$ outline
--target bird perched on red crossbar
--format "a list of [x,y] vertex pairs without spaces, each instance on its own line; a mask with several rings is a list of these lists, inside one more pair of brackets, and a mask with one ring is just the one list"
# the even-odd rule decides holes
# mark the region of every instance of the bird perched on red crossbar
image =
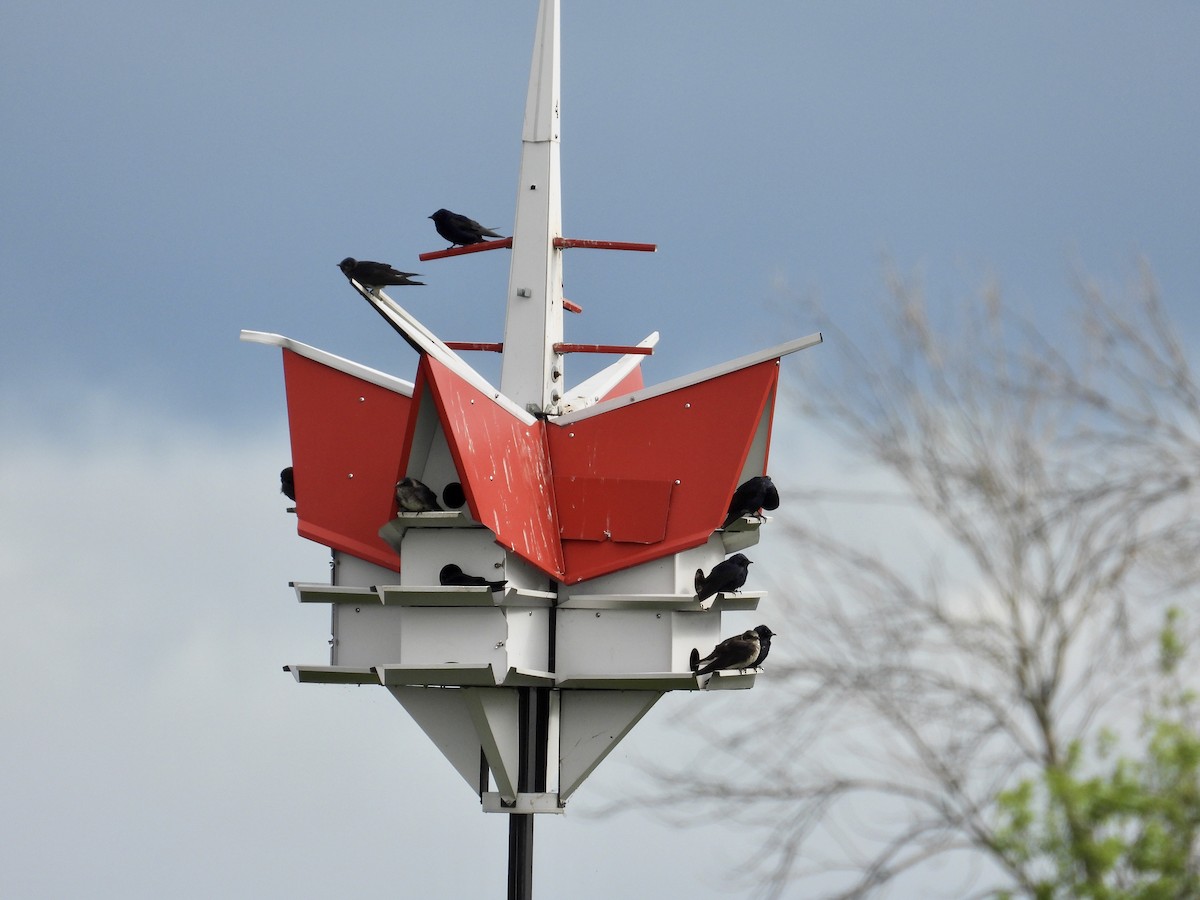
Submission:
[[452,246],[457,245],[470,245],[484,242],[488,237],[499,238],[504,237],[492,229],[483,227],[477,222],[463,215],[457,214],[442,208],[430,216],[439,235],[450,242]]

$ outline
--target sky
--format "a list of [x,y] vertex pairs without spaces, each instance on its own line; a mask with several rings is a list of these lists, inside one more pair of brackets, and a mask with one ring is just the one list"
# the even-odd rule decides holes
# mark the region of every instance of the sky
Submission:
[[[276,332],[411,380],[417,357],[346,284],[335,264],[346,255],[383,260],[426,277],[401,302],[444,340],[500,341],[509,261],[504,251],[419,264],[417,254],[444,247],[426,216],[444,206],[510,232],[536,3],[376,2],[10,2],[0,13],[0,305],[0,593],[10,633],[0,695],[0,894],[6,897],[214,895],[299,898],[415,888],[428,896],[503,896],[506,821],[483,814],[459,778],[384,690],[294,685],[280,665],[324,658],[327,613],[300,607],[286,583],[327,578],[327,551],[296,536],[275,479],[289,456],[279,351],[237,341],[240,328]],[[567,251],[565,293],[586,311],[567,320],[567,341],[629,344],[661,331],[645,380],[660,382],[809,333],[799,302],[817,296],[850,335],[877,315],[888,267],[920,276],[932,296],[953,306],[987,280],[1064,336],[1080,272],[1119,286],[1147,259],[1189,347],[1200,339],[1200,57],[1200,7],[1192,3],[691,3],[562,0],[562,174],[567,237],[658,243],[655,255]],[[535,893],[542,896],[687,895],[698,898],[742,892],[736,866],[755,838],[737,827],[673,828],[644,812],[599,819],[593,811],[638,789],[640,759],[688,759],[695,751],[671,720],[706,697],[668,695],[581,789],[565,817],[538,818]],[[819,437],[782,429],[771,458],[788,480],[840,474]],[[603,360],[571,357],[566,381],[580,382]],[[747,716],[768,681],[743,695]],[[470,357],[492,379],[498,362]]]

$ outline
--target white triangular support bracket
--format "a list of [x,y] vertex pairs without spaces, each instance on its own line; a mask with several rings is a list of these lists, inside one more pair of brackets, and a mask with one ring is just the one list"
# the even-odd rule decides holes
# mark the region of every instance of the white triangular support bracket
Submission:
[[486,775],[482,763],[482,745],[476,732],[473,711],[467,697],[467,691],[462,689],[404,686],[388,686],[389,690],[464,779],[478,796],[487,790]]
[[519,762],[518,692],[514,689],[500,688],[462,688],[476,734],[480,742],[498,792],[505,803],[515,802],[517,793]]
[[559,802],[563,803],[662,696],[658,691],[573,690],[560,692],[560,741]]

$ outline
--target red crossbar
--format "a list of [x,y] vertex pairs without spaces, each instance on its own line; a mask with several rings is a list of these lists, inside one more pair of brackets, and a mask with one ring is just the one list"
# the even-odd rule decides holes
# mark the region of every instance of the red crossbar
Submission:
[[583,307],[563,297],[562,301],[564,309],[574,313],[583,313]]
[[553,246],[557,248],[582,248],[652,252],[656,252],[657,248],[656,244],[606,241],[560,238],[554,238]]
[[553,343],[553,350],[557,353],[562,354],[576,352],[611,354],[652,355],[654,349],[650,347],[593,344],[563,343]]
[[[651,252],[656,252],[657,244],[558,238],[553,238],[553,246],[558,249],[579,248]],[[499,240],[487,241],[459,247],[453,247],[445,250],[422,253],[418,258],[421,262],[463,255],[502,248],[512,248],[512,238],[508,237]]]
[[459,247],[453,247],[445,250],[423,253],[418,256],[420,261],[426,261],[503,248],[512,248],[512,237],[507,237],[499,240],[487,241]]
[[445,341],[445,345],[451,349],[457,351],[480,351],[503,352],[503,343],[489,342],[467,342]]

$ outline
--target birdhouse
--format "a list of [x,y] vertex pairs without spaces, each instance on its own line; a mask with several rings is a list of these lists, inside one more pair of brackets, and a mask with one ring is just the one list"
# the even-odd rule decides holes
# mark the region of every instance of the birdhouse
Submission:
[[[282,350],[299,534],[331,548],[334,563],[331,584],[294,583],[299,602],[330,605],[332,638],[329,661],[286,666],[300,683],[363,683],[387,688],[434,741],[490,813],[558,812],[591,771],[667,690],[749,689],[756,679],[753,669],[694,674],[689,657],[706,654],[724,638],[722,615],[757,609],[766,594],[734,586],[698,600],[696,578],[758,542],[763,518],[751,514],[726,522],[731,497],[740,483],[766,472],[781,357],[820,342],[820,334],[794,340],[647,388],[640,367],[659,335],[622,348],[564,343],[563,310],[578,309],[561,295],[563,254],[573,248],[652,250],[654,246],[563,238],[559,181],[557,1],[543,0],[531,76],[513,237],[423,254],[424,261],[504,248],[512,253],[500,387],[492,386],[461,356],[467,346],[441,341],[382,288],[356,279],[371,266],[343,265],[351,286],[420,357],[411,383],[280,335],[243,331],[242,338]],[[617,360],[567,389],[565,360],[578,351],[615,354]],[[417,511],[397,500],[397,484],[424,484],[431,500]]]

